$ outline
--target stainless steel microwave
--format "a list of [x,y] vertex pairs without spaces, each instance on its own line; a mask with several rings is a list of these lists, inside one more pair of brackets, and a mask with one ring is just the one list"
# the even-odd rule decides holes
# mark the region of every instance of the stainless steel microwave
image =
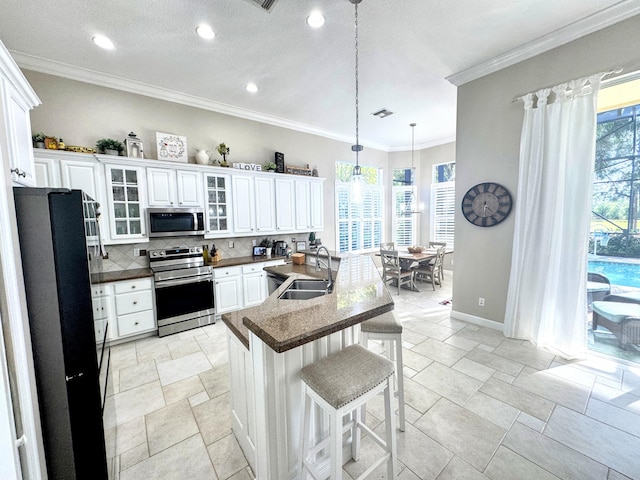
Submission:
[[149,237],[164,237],[194,235],[204,235],[204,210],[201,208],[148,208],[147,213]]

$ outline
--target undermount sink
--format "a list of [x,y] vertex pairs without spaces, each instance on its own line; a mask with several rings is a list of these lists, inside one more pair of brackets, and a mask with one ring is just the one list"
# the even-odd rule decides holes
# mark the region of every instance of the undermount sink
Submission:
[[293,289],[289,289],[279,296],[280,299],[302,300],[306,300],[314,298],[328,294],[326,290],[309,290]]
[[278,297],[279,299],[302,300],[307,300],[328,294],[328,290],[329,281],[322,279],[296,279],[288,286],[287,290]]
[[298,279],[293,281],[290,285],[287,290],[305,290],[324,291],[326,292],[328,284],[327,280],[321,279]]

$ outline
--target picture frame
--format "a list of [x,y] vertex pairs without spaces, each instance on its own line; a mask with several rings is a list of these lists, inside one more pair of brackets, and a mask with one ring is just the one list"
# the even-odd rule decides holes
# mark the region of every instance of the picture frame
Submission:
[[156,132],[156,138],[157,154],[158,160],[164,160],[188,163],[187,137],[183,136],[159,132]]
[[306,241],[297,241],[296,244],[296,252],[303,251],[301,250],[306,250]]

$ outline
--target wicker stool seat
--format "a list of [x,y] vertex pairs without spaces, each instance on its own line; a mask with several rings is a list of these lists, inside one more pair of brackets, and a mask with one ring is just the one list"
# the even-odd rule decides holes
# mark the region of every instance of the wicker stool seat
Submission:
[[[328,478],[338,480],[342,478],[343,434],[351,429],[352,449],[352,457],[357,461],[359,457],[360,435],[362,429],[369,434],[375,442],[385,449],[385,453],[366,471],[370,473],[379,465],[387,461],[387,478],[396,478],[396,451],[394,417],[391,407],[391,380],[394,370],[392,362],[356,344],[330,355],[323,359],[302,368],[300,374],[303,386],[305,400],[304,417],[301,439],[301,453],[299,465],[300,478],[305,478],[305,471],[312,474],[313,478]],[[360,407],[381,391],[385,391],[386,433],[386,442],[361,422]],[[308,441],[311,424],[311,409],[313,401],[329,415],[330,436],[311,447]],[[352,413],[353,420],[344,425],[343,416]]]

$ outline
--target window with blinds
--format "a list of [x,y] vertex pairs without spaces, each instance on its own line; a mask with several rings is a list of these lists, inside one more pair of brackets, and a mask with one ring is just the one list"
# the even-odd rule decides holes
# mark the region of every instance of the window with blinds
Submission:
[[432,241],[441,242],[446,242],[448,248],[454,248],[454,218],[456,205],[455,200],[455,182],[451,181],[449,182],[432,184],[431,193],[431,229],[430,227]]
[[337,227],[336,232],[337,237],[336,244],[340,253],[349,252],[364,252],[378,249],[382,240],[383,210],[383,188],[380,184],[380,175],[377,168],[361,166],[365,178],[361,193],[361,202],[354,201],[351,190],[352,186],[351,181],[345,181],[344,175],[340,175],[341,170],[345,170],[345,164],[351,170],[353,165],[338,163],[337,167],[336,196]]

